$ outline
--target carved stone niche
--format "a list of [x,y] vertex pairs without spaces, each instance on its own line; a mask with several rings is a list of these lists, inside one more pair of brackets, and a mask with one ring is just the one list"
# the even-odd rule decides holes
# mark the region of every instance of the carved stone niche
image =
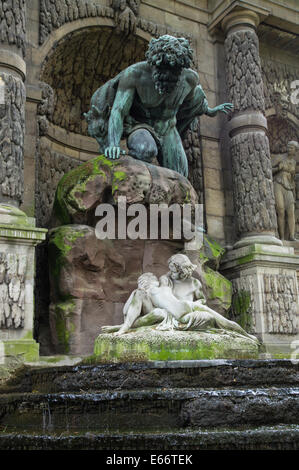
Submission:
[[[293,122],[289,119],[276,114],[268,117],[268,133],[270,149],[272,159],[279,157],[279,155],[287,153],[287,143],[290,141],[299,141],[299,131]],[[296,236],[298,239],[299,233],[299,155],[297,155],[296,185],[296,195],[295,193],[296,201],[295,209],[296,225]],[[286,236],[288,236],[288,229],[286,226]]]

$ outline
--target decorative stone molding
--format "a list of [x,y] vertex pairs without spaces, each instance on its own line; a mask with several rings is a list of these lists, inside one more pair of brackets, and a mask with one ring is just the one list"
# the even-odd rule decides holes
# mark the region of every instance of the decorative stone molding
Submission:
[[35,219],[28,218],[25,213],[12,205],[0,204],[0,340],[4,350],[4,357],[14,356],[27,361],[38,360],[39,348],[33,337],[34,298],[35,254],[35,246],[45,239],[47,230],[35,228]]
[[[124,0],[125,4],[125,10],[120,10],[120,0],[111,0],[112,7],[103,6],[91,1],[81,0],[44,0],[40,0],[40,37],[39,41],[42,45],[51,33],[66,23],[75,21],[79,19],[95,17],[101,17],[113,19],[118,30],[125,33],[134,32],[139,28],[144,31],[155,37],[165,34],[169,34],[180,37],[183,32],[177,32],[167,26],[161,25],[146,19],[139,16],[139,6],[140,0]],[[183,35],[192,42],[192,36],[187,32]]]
[[269,273],[263,275],[265,314],[267,318],[267,329],[269,333],[276,334],[291,334],[293,335],[298,333],[298,302],[296,273],[285,275],[287,274],[267,274]]
[[135,33],[137,24],[137,18],[139,14],[140,0],[110,0],[110,5],[113,9],[115,14],[115,21],[117,29],[126,34]]
[[113,8],[100,5],[90,1],[80,0],[55,0],[50,2],[49,0],[40,0],[40,44],[43,44],[52,31],[62,26],[63,24],[85,18],[92,17],[103,17],[114,18],[114,12]]
[[27,268],[27,260],[25,256],[17,253],[0,253],[0,328],[21,328],[24,326],[25,308],[25,276]]
[[190,129],[186,132],[183,140],[183,144],[186,154],[188,160],[189,174],[188,179],[189,179],[197,194],[199,199],[199,203],[202,204],[203,202],[203,175],[202,158],[200,138],[200,124],[198,119],[198,123],[195,129]]
[[52,118],[54,110],[54,92],[51,86],[44,82],[40,82],[41,94],[41,100],[38,104],[37,111],[37,119],[39,131],[39,136],[47,135],[46,134],[49,126],[49,122]]
[[[262,339],[268,351],[274,351],[278,347],[282,351],[290,350],[292,341],[299,341],[299,314],[298,310],[299,298],[298,284],[296,270],[299,266],[299,257],[294,255],[294,249],[290,247],[282,247],[258,243],[228,251],[224,257],[221,266],[221,270],[225,276],[231,280],[233,287],[233,294],[239,298],[237,309],[233,309],[234,319],[238,313],[240,320],[242,312],[251,324],[251,331]],[[242,299],[246,300],[242,305]]]
[[14,74],[19,78],[20,78],[24,81],[25,81],[26,75],[26,62],[17,54],[11,51],[4,49],[0,49],[0,70],[4,68],[4,71],[9,71]]
[[292,66],[288,64],[283,64],[272,60],[266,59],[261,56],[262,75],[264,86],[265,106],[266,110],[273,108],[275,112],[276,117],[287,119],[288,117],[288,113],[290,113],[299,119],[299,107],[290,101],[290,96],[292,92],[290,86],[293,81],[298,80],[299,74],[299,67]]

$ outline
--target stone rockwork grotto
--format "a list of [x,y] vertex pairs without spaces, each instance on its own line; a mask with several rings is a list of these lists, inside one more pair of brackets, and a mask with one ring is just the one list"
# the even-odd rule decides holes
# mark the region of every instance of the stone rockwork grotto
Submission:
[[[110,202],[116,205],[119,197],[126,196],[128,208],[132,204],[145,204],[149,209],[149,204],[170,204],[197,203],[198,197],[188,180],[173,171],[140,162],[128,156],[114,162],[102,155],[69,172],[58,184],[52,217],[52,228],[49,235],[49,248],[51,291],[50,322],[53,342],[58,353],[84,354],[92,353],[94,340],[102,325],[113,322],[118,324],[122,318],[122,309],[130,293],[135,287],[137,277],[144,272],[151,271],[162,276],[168,257],[184,249],[184,240],[99,240],[95,233],[96,222],[95,207],[100,204]],[[206,267],[200,272],[211,304],[224,312],[229,309],[231,301],[231,287],[229,281],[215,271],[221,255],[221,249],[215,242],[205,237],[202,255],[202,265]]]

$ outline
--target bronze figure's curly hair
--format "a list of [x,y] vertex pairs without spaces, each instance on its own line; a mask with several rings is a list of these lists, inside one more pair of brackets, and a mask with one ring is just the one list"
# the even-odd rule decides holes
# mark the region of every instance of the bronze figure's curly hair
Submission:
[[178,38],[168,35],[163,35],[157,39],[153,39],[150,41],[148,50],[146,53],[146,57],[147,61],[153,69],[153,78],[155,83],[155,87],[160,94],[169,93],[175,88],[182,70],[185,68],[189,68],[192,62],[193,52],[187,39],[183,38]]
[[188,40],[184,38],[178,38],[168,35],[163,35],[157,39],[153,39],[150,41],[148,50],[146,53],[147,62],[152,66],[160,67],[162,66],[175,67],[180,69],[185,68],[189,68],[191,65],[193,57],[193,51],[191,48]]

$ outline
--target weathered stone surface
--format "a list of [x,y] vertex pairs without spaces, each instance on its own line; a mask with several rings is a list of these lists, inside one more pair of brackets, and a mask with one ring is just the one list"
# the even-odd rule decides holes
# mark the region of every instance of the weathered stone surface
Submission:
[[290,94],[294,91],[291,87],[291,83],[298,80],[299,72],[299,67],[293,66],[272,60],[268,59],[262,55],[261,59],[262,75],[264,85],[265,109],[274,108],[276,113],[276,117],[281,118],[286,118],[288,111],[298,118],[299,118],[299,111],[298,106],[290,100]]
[[25,46],[26,24],[26,7],[25,0],[8,0],[6,1],[1,1],[0,6],[0,42],[11,45],[16,45],[22,52],[23,56],[25,56]]
[[198,119],[198,123],[195,127],[195,129],[189,129],[186,133],[183,140],[183,144],[188,161],[188,178],[190,181],[198,196],[199,203],[203,204],[203,167],[201,151],[200,134],[200,124]]
[[126,34],[135,33],[136,29],[137,18],[139,14],[140,0],[127,0],[120,2],[117,0],[110,0],[110,4],[114,10],[115,14],[115,20],[118,30]]
[[263,85],[260,62],[258,37],[254,31],[249,28],[247,29],[231,32],[227,37],[225,41],[226,62],[227,70],[226,76],[227,78],[228,93],[230,100],[234,105],[234,113],[250,109],[262,111],[265,109],[263,90]]
[[277,227],[274,195],[273,191],[272,168],[268,140],[264,133],[260,132],[244,132],[231,138],[232,163],[233,167],[234,184],[233,188],[237,225],[239,234],[257,232],[273,232]]
[[292,123],[288,120],[280,117],[272,116],[267,119],[268,125],[268,132],[271,155],[274,155],[286,153],[287,149],[287,143],[290,141],[299,141],[299,129]]
[[54,225],[74,223],[87,223],[93,225],[95,208],[99,203],[108,202],[116,204],[119,197],[126,197],[128,204],[136,203],[153,204],[165,203],[170,205],[174,203],[182,204],[187,203],[196,204],[197,196],[192,186],[186,178],[174,171],[164,168],[144,163],[129,156],[122,157],[120,160],[114,161],[108,159],[102,155],[85,163],[67,174],[60,182],[57,189],[54,207],[54,217],[53,221]]
[[67,156],[52,150],[49,142],[46,138],[42,137],[39,142],[37,157],[37,177],[35,198],[36,216],[38,225],[42,227],[49,227],[50,220],[57,187],[59,182],[66,173],[79,166],[81,162],[76,159]]
[[[114,19],[117,30],[123,33],[131,33],[135,31],[137,27],[157,38],[164,34],[171,34],[180,37],[182,34],[173,30],[170,26],[163,25],[139,16],[139,10],[140,0],[125,0],[121,2],[117,0],[109,0],[110,6],[101,5],[93,1],[79,0],[50,0],[41,0],[40,5],[40,44],[43,44],[52,31],[62,26],[63,24],[85,18],[98,17],[102,17]],[[192,36],[187,32],[183,35],[189,39]]]
[[[265,110],[265,106],[262,73],[259,52],[259,40],[251,22],[245,23],[240,12],[240,24],[229,30],[225,41],[226,63],[226,75],[229,97],[234,106],[234,112],[235,122],[231,139],[231,145],[233,176],[233,187],[237,227],[239,236],[244,236],[254,233],[268,232],[274,234],[277,226],[273,188],[271,163],[268,139],[263,128],[262,116]],[[253,113],[251,120],[261,126],[261,131],[257,130],[254,124],[247,123],[247,127],[243,128],[243,122],[240,116],[244,111]],[[248,11],[249,16],[255,15]],[[257,15],[254,21],[258,21]],[[238,117],[240,122],[236,124]]]
[[257,357],[258,353],[258,346],[254,342],[228,332],[223,333],[211,332],[198,332],[158,331],[151,327],[145,327],[134,332],[130,332],[120,336],[115,336],[112,334],[100,334],[95,341],[94,355],[101,357],[104,361],[121,362],[129,359],[134,360],[183,360],[229,358],[244,358]]
[[25,310],[25,281],[27,270],[27,260],[26,255],[15,253],[2,253],[0,255],[0,328],[10,329],[21,328],[24,326]]
[[1,156],[0,163],[0,197],[5,201],[13,200],[21,203],[23,195],[23,174],[24,162],[23,157],[25,124],[25,105],[26,93],[24,84],[21,79],[15,77],[1,71],[0,76],[5,85],[5,104],[0,106],[0,116],[1,120],[0,137],[0,152]]
[[88,226],[69,225],[56,228],[50,232],[49,247],[51,290],[50,323],[53,341],[56,351],[60,353],[83,354],[91,354],[93,349],[93,343],[102,326],[108,324],[118,324],[122,322],[124,304],[132,291],[136,288],[136,280],[146,269],[160,275],[165,274],[165,268],[169,256],[183,249],[183,244],[165,240],[161,241],[133,240],[100,240],[96,238],[94,229]]
[[114,11],[112,8],[97,4],[93,1],[79,0],[56,0],[52,1],[46,0],[41,0],[40,5],[40,44],[43,43],[51,32],[66,23],[80,19],[91,17],[103,17],[114,18]]
[[261,387],[299,387],[299,367],[298,362],[285,359],[281,360],[277,359],[239,360],[180,361],[159,363],[153,362],[125,362],[118,364],[104,363],[100,361],[96,363],[93,356],[84,360],[82,364],[76,365],[53,365],[23,369],[15,376],[1,384],[0,393],[29,393],[36,391],[47,393],[72,392],[91,392],[103,390],[114,390],[150,389],[185,388],[188,382],[188,387],[197,389],[210,388],[217,389],[237,386],[241,388],[246,387],[254,388]]
[[49,122],[52,118],[54,110],[54,92],[51,86],[46,83],[42,82],[41,81],[40,85],[42,92],[42,98],[38,105],[37,112],[38,115],[37,118],[39,129],[39,136],[46,135],[48,128]]
[[294,272],[292,276],[291,273],[285,274],[277,274],[265,273],[263,276],[263,284],[265,304],[265,315],[267,319],[267,329],[269,333],[280,334],[298,334],[299,329],[298,306],[298,296],[296,292],[296,273]]

